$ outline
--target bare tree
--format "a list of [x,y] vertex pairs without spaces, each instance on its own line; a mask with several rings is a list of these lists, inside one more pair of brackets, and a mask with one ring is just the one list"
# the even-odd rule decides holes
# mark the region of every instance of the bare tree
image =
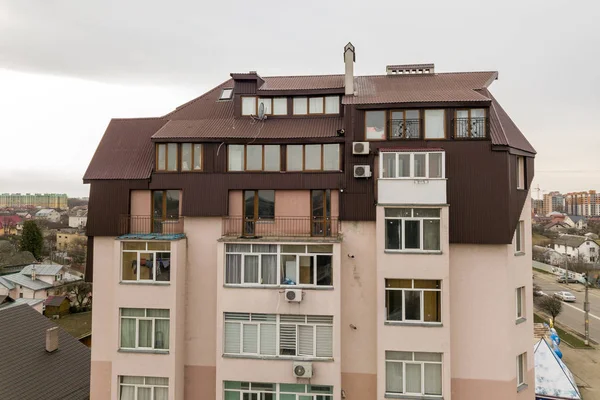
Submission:
[[87,254],[87,239],[83,237],[77,237],[69,242],[67,246],[67,252],[68,256],[72,258],[72,262],[75,267],[81,267],[85,263]]
[[563,305],[562,301],[554,297],[550,296],[545,296],[539,300],[538,305],[539,308],[550,316],[552,320],[552,324],[554,327],[556,317],[562,312]]
[[92,304],[92,284],[87,282],[78,281],[73,283],[63,286],[61,291],[64,295],[68,296],[71,301],[73,301],[76,308],[81,309],[85,307],[91,308]]

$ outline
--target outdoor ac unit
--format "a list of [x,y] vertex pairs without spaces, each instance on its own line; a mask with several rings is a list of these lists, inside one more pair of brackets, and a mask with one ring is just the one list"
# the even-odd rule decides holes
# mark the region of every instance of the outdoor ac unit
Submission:
[[312,363],[308,362],[295,362],[293,365],[293,372],[295,377],[298,378],[310,378],[313,376],[313,372]]
[[368,142],[353,142],[353,154],[356,155],[368,155],[370,150],[370,143]]
[[302,300],[302,290],[298,289],[286,289],[285,292],[285,297],[288,302],[301,302]]
[[372,176],[371,171],[371,167],[368,165],[355,165],[354,168],[354,177],[357,178],[368,178]]

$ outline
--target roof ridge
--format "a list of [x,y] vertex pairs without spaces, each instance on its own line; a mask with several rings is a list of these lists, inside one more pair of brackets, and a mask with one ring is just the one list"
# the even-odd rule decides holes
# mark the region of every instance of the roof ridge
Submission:
[[178,106],[172,111],[168,113],[161,117],[159,118],[164,119],[169,117],[176,112],[182,110],[182,109],[191,105],[197,101],[211,94],[218,89],[222,87],[233,80],[234,79],[230,78],[213,88],[199,96],[183,104]]
[[111,118],[111,121],[119,121],[144,120],[160,120],[165,119],[162,117],[136,117],[132,118]]

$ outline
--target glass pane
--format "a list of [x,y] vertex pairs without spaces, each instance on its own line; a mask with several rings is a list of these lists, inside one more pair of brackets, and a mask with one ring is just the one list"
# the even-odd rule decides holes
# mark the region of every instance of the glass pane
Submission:
[[430,208],[431,209],[425,208],[415,208],[414,211],[414,216],[417,217],[440,217],[440,209],[436,209]]
[[154,253],[140,253],[139,280],[154,280]]
[[139,347],[151,348],[153,344],[152,341],[152,320],[140,320],[138,325],[139,329],[138,336],[138,341]]
[[413,281],[409,279],[386,279],[386,288],[408,288],[408,289],[412,288]]
[[146,312],[148,317],[168,318],[169,318],[170,314],[170,310],[168,309],[147,309]]
[[136,320],[128,318],[121,318],[121,342],[120,346],[123,348],[135,348],[136,326]]
[[135,387],[131,386],[121,386],[120,391],[120,395],[119,400],[136,400],[135,397]]
[[425,163],[426,155],[427,154],[420,153],[422,154],[414,154],[414,175],[413,175],[415,178],[426,177]]
[[442,362],[442,354],[440,353],[424,352],[415,352],[414,355],[414,360],[417,361]]
[[181,146],[182,155],[181,156],[181,171],[190,171],[192,168],[192,147],[191,143],[183,143]]
[[324,144],[323,147],[323,161],[324,165],[322,169],[332,171],[339,171],[340,169],[339,148],[339,144]]
[[246,145],[246,170],[257,171],[262,170],[262,145]]
[[122,242],[123,248],[123,250],[146,250],[146,242]]
[[442,395],[442,364],[424,364],[424,394],[429,395]]
[[244,165],[244,145],[228,145],[228,171],[243,171]]
[[258,102],[259,104],[259,111],[260,109],[260,105],[263,104],[264,106],[264,113],[269,115],[272,114],[272,99],[268,98],[259,98]]
[[226,244],[226,252],[230,253],[231,252],[240,253],[247,252],[251,252],[251,245],[247,244]]
[[396,178],[396,159],[397,153],[391,153],[383,152],[382,155],[382,178]]
[[425,110],[425,139],[442,139],[445,137],[444,124],[444,110]]
[[387,320],[392,321],[403,321],[402,300],[403,290],[386,290],[386,304]]
[[273,101],[273,114],[276,115],[287,115],[287,98],[274,98]]
[[339,96],[329,96],[325,98],[325,113],[328,114],[338,114],[339,112],[339,108],[340,104],[339,100]]
[[227,389],[240,389],[241,387],[241,382],[235,381],[224,381],[224,388]]
[[404,247],[406,249],[420,249],[420,221],[404,220],[404,236],[405,240]]
[[406,110],[405,112],[407,121],[408,120],[412,120],[419,119],[420,117],[420,111],[418,110]]
[[303,167],[303,145],[287,145],[286,158],[286,171],[302,171]]
[[298,327],[298,355],[311,356],[315,356],[314,347],[314,326],[300,325]]
[[300,270],[300,284],[314,284],[314,256],[299,256]]
[[423,293],[424,301],[423,320],[427,322],[441,322],[441,291],[424,291]]
[[330,286],[332,285],[332,257],[328,256],[318,255],[317,258],[317,285]]
[[393,217],[400,218],[411,217],[411,209],[409,208],[386,208],[385,211],[385,217]]
[[281,383],[280,386],[280,392],[295,393],[306,393],[306,386],[303,384],[287,384]]
[[431,289],[440,289],[441,287],[441,281],[437,280],[414,280],[414,288]]
[[471,117],[472,119],[477,118],[481,118],[485,117],[485,110],[483,109],[471,109]]
[[264,156],[264,171],[280,171],[280,145],[265,145],[264,148],[265,155]]
[[256,192],[254,191],[244,191],[244,213],[245,219],[253,220],[256,219],[255,212],[255,196]]
[[366,125],[366,132],[365,136],[367,140],[381,140],[385,139],[385,111],[365,111]]
[[137,252],[122,252],[122,280],[126,281],[129,280],[137,280]]
[[202,168],[202,144],[194,144],[193,155],[194,155],[193,160],[193,169],[196,170],[201,170]]
[[429,156],[429,178],[441,178],[442,176],[442,154],[440,153],[430,153]]
[[324,112],[323,107],[323,97],[313,97],[309,99],[309,113],[314,114],[321,114]]
[[398,167],[399,171],[398,173],[398,177],[410,177],[410,154],[398,154]]
[[305,170],[321,170],[321,145],[305,145]]
[[152,389],[148,387],[138,387],[137,392],[137,400],[152,400]]
[[120,381],[121,383],[132,384],[142,384],[144,383],[144,379],[143,377],[135,376],[122,376],[120,377]]
[[281,252],[284,253],[306,253],[306,246],[304,245],[281,245]]
[[259,255],[254,256],[246,255],[244,258],[244,283],[259,283],[258,273],[259,261]]
[[438,219],[433,220],[425,219],[423,222],[423,250],[440,250],[440,220]]
[[256,115],[256,98],[254,97],[242,97],[242,115]]
[[152,242],[147,242],[147,243],[148,250],[161,251],[159,250],[170,251],[170,242],[161,242],[156,241]]
[[322,219],[324,216],[324,202],[325,190],[311,190],[312,200],[312,215],[313,219],[317,218]]
[[274,219],[275,201],[275,190],[258,190],[258,219]]
[[222,94],[221,92],[220,100],[226,100],[231,98],[232,97],[233,89],[223,89]]
[[170,171],[177,171],[178,156],[177,155],[177,144],[175,143],[169,143],[167,146],[167,170]]
[[161,220],[163,216],[164,195],[164,191],[154,191],[153,194],[153,215],[155,219]]
[[158,377],[145,377],[145,381],[147,385],[157,385],[168,386],[168,378]]
[[457,118],[468,118],[469,114],[468,110],[457,110],[456,113]]
[[390,351],[385,351],[385,360],[389,360],[413,361],[413,354],[412,352]]
[[242,352],[246,353],[250,353],[257,354],[258,352],[258,325],[243,324],[243,348]]
[[169,325],[170,321],[168,320],[155,320],[155,349],[169,349],[169,337],[170,329]]
[[386,230],[386,238],[385,249],[397,250],[401,249],[401,239],[402,241],[401,227],[402,221],[395,219],[387,219],[385,224]]
[[166,190],[166,219],[178,219],[179,215],[179,190]]
[[262,284],[277,284],[277,255],[261,255],[261,272]]
[[158,147],[158,161],[157,170],[165,170],[166,168],[166,145],[164,144],[160,144],[156,147]]
[[295,285],[298,283],[297,277],[296,264],[296,256],[290,255],[281,255],[281,274],[282,284]]
[[145,311],[144,309],[130,308],[122,308],[121,311],[121,315],[124,316],[143,317],[145,316]]
[[154,390],[154,399],[152,400],[168,400],[168,388],[160,387],[155,387]]
[[406,372],[406,393],[422,393],[421,376],[421,364],[412,364],[409,363],[405,364]]
[[421,291],[404,290],[405,300],[405,316],[407,321],[421,321]]
[[296,115],[303,115],[307,114],[307,98],[305,97],[297,97],[293,98],[293,114]]
[[237,284],[241,283],[241,260],[242,254],[227,254],[226,256],[225,279],[225,283],[232,284]]
[[386,362],[386,393],[403,393],[403,371],[402,373],[404,363],[398,362]]
[[308,245],[307,248],[307,252],[310,253],[322,253],[329,254],[333,252],[333,245]]

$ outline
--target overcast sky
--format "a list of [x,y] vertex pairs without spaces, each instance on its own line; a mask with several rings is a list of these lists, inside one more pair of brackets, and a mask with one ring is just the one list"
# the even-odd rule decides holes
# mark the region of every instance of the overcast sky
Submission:
[[227,1],[220,2],[131,0],[71,1],[49,0],[0,0],[0,188],[0,192],[65,192],[72,196],[87,196],[88,186],[80,180],[111,117],[160,116],[229,78],[229,73],[256,70],[263,76],[343,73],[343,47],[349,40],[356,46],[356,74],[383,74],[387,64],[435,62],[437,72],[484,70],[499,70],[499,78],[490,89],[537,150],[535,183],[543,190],[565,191],[600,189],[600,95],[600,36],[596,25],[600,15],[600,2],[524,1],[483,2],[479,0],[429,1],[305,1],[293,4],[286,1]]

